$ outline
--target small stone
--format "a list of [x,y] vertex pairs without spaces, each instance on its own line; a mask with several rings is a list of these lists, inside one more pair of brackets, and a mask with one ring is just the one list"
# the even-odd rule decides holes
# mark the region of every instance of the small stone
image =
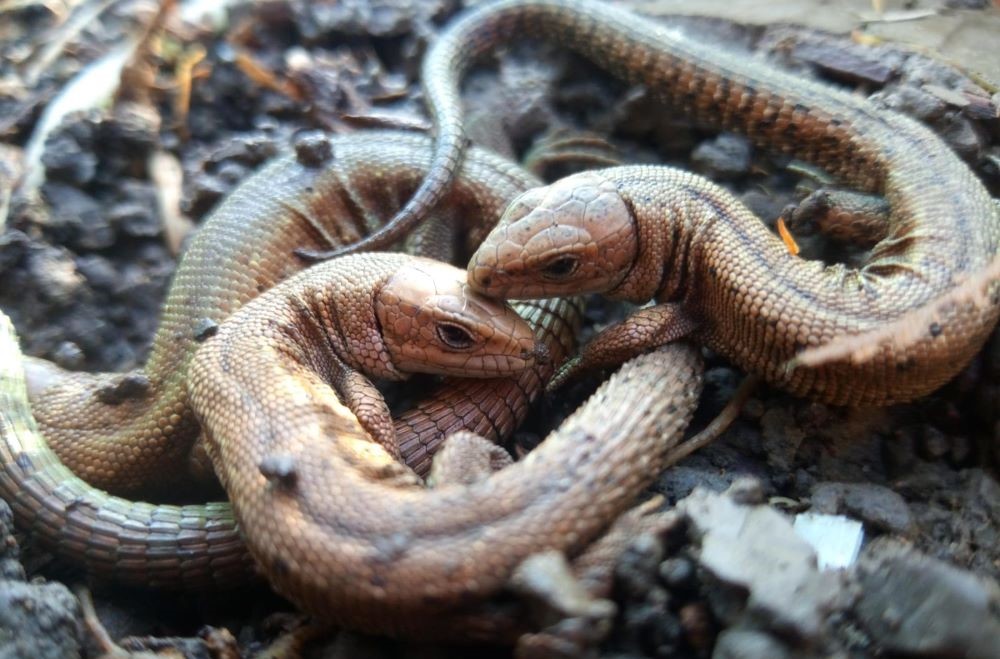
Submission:
[[901,58],[890,51],[869,47],[862,47],[832,36],[805,33],[800,36],[794,44],[792,52],[794,59],[808,63],[839,79],[858,84],[873,84],[881,86],[898,74]]
[[160,125],[160,116],[154,109],[139,103],[126,102],[116,104],[112,116],[104,118],[99,124],[97,136],[98,141],[107,144],[114,144],[116,149],[127,155],[130,160],[145,159],[157,144]]
[[214,175],[220,180],[231,186],[235,186],[248,177],[252,171],[251,168],[237,161],[226,161],[219,166]]
[[707,650],[711,646],[712,628],[711,616],[704,602],[696,602],[681,607],[678,615],[684,635],[689,644],[701,653]]
[[20,581],[25,580],[25,572],[19,561],[19,548],[14,533],[13,514],[8,504],[0,499],[0,579],[8,579]]
[[705,389],[711,393],[711,410],[718,413],[732,398],[742,379],[741,375],[733,369],[725,367],[717,367],[706,370],[704,377]]
[[672,590],[678,590],[687,588],[693,585],[695,576],[695,569],[693,563],[689,560],[685,558],[672,558],[664,561],[660,564],[659,572],[662,579]]
[[997,582],[951,566],[897,542],[878,541],[869,546],[858,565],[857,574],[860,587],[860,597],[854,609],[860,621],[885,653],[917,657],[961,656],[966,657],[996,657],[997,641],[1000,637],[1000,587]]
[[975,122],[957,112],[940,121],[938,133],[944,141],[962,157],[973,162],[978,161],[987,140],[985,133],[979,128]]
[[237,136],[224,142],[221,147],[212,152],[206,159],[206,164],[218,166],[227,161],[231,160],[250,167],[255,167],[276,155],[278,148],[274,137],[257,132]]
[[77,600],[64,585],[55,582],[38,584],[15,581],[0,581],[0,657],[31,657],[35,659],[61,658],[82,656],[80,610]]
[[945,101],[938,97],[912,85],[903,84],[896,87],[890,91],[884,91],[873,95],[872,100],[879,102],[886,107],[924,121],[934,120],[942,116],[947,108]]
[[657,573],[659,564],[663,559],[663,545],[650,535],[646,534],[638,537],[629,545],[615,567],[615,577],[619,589],[629,598],[640,601],[649,590],[653,576]]
[[97,254],[88,254],[79,257],[76,261],[76,268],[94,290],[109,293],[117,288],[119,274],[110,260]]
[[888,475],[910,473],[918,459],[916,450],[918,429],[911,426],[906,426],[893,431],[892,435],[884,438],[881,444],[883,457]]
[[42,188],[43,195],[51,208],[48,221],[42,228],[54,241],[68,244],[73,247],[89,250],[102,250],[114,244],[115,234],[103,208],[93,197],[73,187],[57,183],[46,183]]
[[94,179],[98,168],[98,159],[89,146],[83,148],[77,140],[67,133],[59,131],[52,135],[46,142],[45,149],[41,159],[46,171],[46,180],[54,182],[60,181],[76,186],[85,185]]
[[128,201],[113,205],[107,212],[107,217],[112,226],[116,227],[119,231],[131,237],[144,238],[154,238],[162,234],[163,228],[153,204],[142,204],[137,201]]
[[711,140],[701,142],[691,155],[692,162],[699,171],[714,179],[731,179],[738,178],[748,173],[751,162],[752,148],[747,138],[731,134],[724,133]]
[[65,369],[74,370],[80,369],[85,364],[85,355],[79,346],[73,342],[68,340],[60,342],[52,354],[53,360],[60,366]]
[[911,532],[914,526],[913,516],[903,497],[890,489],[879,485],[867,483],[821,483],[813,489],[812,502],[814,511],[830,514],[846,514],[859,519],[871,530],[905,535]]
[[924,428],[919,446],[922,454],[933,460],[940,460],[948,454],[950,447],[950,443],[947,436],[943,432],[936,428],[928,425]]
[[763,484],[759,479],[748,477],[746,478],[740,478],[733,482],[727,493],[736,503],[747,505],[761,504],[765,502],[765,497]]
[[198,173],[192,177],[190,191],[182,204],[182,208],[186,214],[194,218],[199,218],[205,215],[215,206],[217,202],[231,190],[233,186],[216,176],[204,173]]
[[724,631],[717,637],[715,646],[712,654],[712,659],[785,659],[791,656],[787,647],[775,637],[760,631],[732,628]]
[[77,270],[70,253],[65,250],[49,247],[29,254],[29,271],[36,282],[43,297],[58,306],[64,306],[73,302],[85,285],[84,279]]
[[17,230],[9,229],[0,235],[0,275],[4,274],[7,270],[19,264],[25,255],[31,242],[30,238],[24,233]]
[[773,406],[764,413],[760,420],[764,451],[766,452],[768,464],[776,474],[790,473],[794,466],[795,457],[801,444],[805,438],[805,433],[796,421],[789,407]]
[[975,457],[975,444],[969,436],[965,435],[956,435],[951,437],[951,449],[949,455],[950,460],[953,464],[960,465],[967,465],[973,461]]

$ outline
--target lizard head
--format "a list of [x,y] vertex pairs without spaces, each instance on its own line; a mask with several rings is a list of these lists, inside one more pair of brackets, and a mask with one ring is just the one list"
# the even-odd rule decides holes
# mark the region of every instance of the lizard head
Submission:
[[543,344],[536,341],[531,328],[510,306],[473,292],[465,281],[465,272],[452,266],[427,259],[413,259],[394,273],[378,291],[375,301],[376,314],[381,327],[383,342],[396,369],[403,372],[416,372],[473,377],[499,377],[515,374],[531,366],[536,358],[543,355]]
[[600,293],[612,290],[624,279],[636,257],[638,242],[633,214],[614,183],[597,172],[584,172],[560,180],[548,186],[529,190],[511,202],[497,226],[487,237],[469,262],[467,275],[469,283],[474,289],[492,297],[505,298],[530,298],[553,297],[566,294]]

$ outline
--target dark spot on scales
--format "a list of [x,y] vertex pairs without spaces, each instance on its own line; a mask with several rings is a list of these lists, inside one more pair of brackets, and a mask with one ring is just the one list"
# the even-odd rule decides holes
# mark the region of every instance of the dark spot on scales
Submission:
[[292,489],[296,484],[298,476],[295,465],[294,459],[288,455],[282,454],[280,455],[270,455],[265,457],[260,463],[258,468],[263,476],[271,483],[284,489]]
[[373,543],[379,561],[391,562],[403,556],[407,550],[411,541],[408,535],[403,533],[394,533],[387,536],[380,536],[373,539]]
[[943,329],[939,323],[934,322],[929,325],[929,332],[932,338],[936,338],[942,333]]
[[283,559],[279,557],[275,557],[272,562],[272,572],[279,575],[287,575],[289,571],[289,567],[287,562]]
[[142,398],[147,394],[151,385],[147,376],[140,374],[126,374],[115,381],[97,390],[96,396],[100,402],[110,405],[117,405],[129,400]]
[[295,141],[294,146],[297,161],[306,167],[317,168],[323,165],[333,158],[333,152],[332,145],[327,135],[319,131],[309,131],[298,136]]
[[200,343],[213,336],[218,332],[219,324],[208,318],[202,318],[195,323],[194,330],[194,340]]
[[97,509],[92,503],[81,497],[77,497],[67,503],[66,510],[68,512],[72,512],[79,508],[89,507],[95,510]]

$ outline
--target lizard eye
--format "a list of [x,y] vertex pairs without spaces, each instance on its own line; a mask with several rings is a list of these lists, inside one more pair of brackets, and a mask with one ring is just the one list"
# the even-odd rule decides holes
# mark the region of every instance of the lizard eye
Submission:
[[579,260],[576,256],[564,255],[556,258],[548,262],[542,269],[543,276],[550,279],[563,279],[571,275],[577,270],[579,264]]
[[475,345],[475,340],[472,334],[464,328],[450,323],[441,323],[437,325],[437,333],[440,340],[448,347],[458,350],[465,350]]

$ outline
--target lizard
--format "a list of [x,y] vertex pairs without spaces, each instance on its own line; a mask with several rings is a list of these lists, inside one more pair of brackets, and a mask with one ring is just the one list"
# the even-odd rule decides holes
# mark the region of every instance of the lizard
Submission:
[[[340,312],[317,340],[309,359],[322,357],[339,368],[325,373],[368,431],[358,434],[357,441],[380,441],[386,454],[397,459],[396,430],[376,389],[346,362],[367,353],[356,351],[350,340],[369,340],[376,329],[384,342],[378,346],[383,362],[365,365],[370,371],[383,364],[378,375],[398,380],[415,371],[492,379],[521,373],[531,364],[538,353],[532,328],[509,307],[471,292],[464,282],[464,273],[453,266],[405,254],[385,254],[323,265],[285,281],[267,295],[288,300],[295,312],[280,329],[284,336],[316,330],[308,322],[320,305],[335,297]],[[40,536],[59,556],[83,563],[91,575],[126,583],[187,588],[233,585],[247,579],[253,566],[242,542],[229,505],[222,503],[184,506],[156,505],[128,501],[102,493],[73,475],[46,447],[33,420],[19,366],[20,356],[10,320],[2,315],[0,325],[5,360],[0,379],[0,452],[3,474],[0,478],[0,494],[11,504],[19,527]],[[362,326],[371,333],[357,334],[361,326],[351,324],[358,309],[367,310],[377,326]],[[357,281],[356,268],[375,270],[380,276],[377,281]],[[264,322],[274,328],[277,319],[270,317]],[[419,478],[401,465],[414,483]]]
[[[854,189],[884,195],[891,206],[885,233],[862,268],[832,267],[794,257],[739,202],[703,179],[671,170],[642,167],[576,175],[547,189],[524,193],[469,262],[469,283],[486,294],[516,298],[593,291],[643,303],[654,298],[661,303],[612,330],[586,354],[592,363],[603,353],[608,362],[677,336],[692,335],[743,367],[796,394],[838,404],[888,404],[918,397],[943,384],[971,359],[997,320],[996,293],[982,275],[996,257],[1000,233],[998,210],[980,181],[939,138],[921,124],[846,92],[686,38],[674,30],[624,10],[589,0],[502,0],[472,10],[448,27],[429,53],[424,68],[426,94],[438,127],[434,161],[459,162],[464,145],[458,84],[463,73],[478,56],[517,35],[553,39],[630,82],[638,83],[700,124],[745,133],[757,144],[814,163]],[[448,180],[448,170],[430,172],[429,181]]]
[[[885,405],[919,398],[945,383],[969,362],[990,335],[998,316],[996,292],[988,274],[995,269],[1000,221],[986,212],[968,233],[914,219],[858,270],[799,258],[734,196],[702,177],[670,167],[626,166],[571,175],[550,186],[529,191],[511,203],[500,223],[468,263],[469,284],[488,295],[517,298],[591,292],[638,303],[654,299],[656,305],[639,309],[619,324],[605,329],[553,381],[563,382],[582,369],[611,365],[654,346],[684,337],[694,338],[742,367],[793,394],[837,405]],[[840,341],[849,341],[838,359],[812,353],[837,348]]]
[[[631,537],[669,527],[671,519],[655,512],[656,499],[617,516],[678,450],[677,444],[695,408],[701,386],[702,364],[697,350],[679,343],[630,361],[545,442],[533,456],[496,474],[435,485],[439,489],[424,492],[407,468],[370,440],[356,417],[320,381],[316,371],[339,361],[334,342],[325,334],[300,329],[302,305],[336,298],[345,302],[345,290],[306,288],[325,279],[313,270],[283,283],[246,306],[224,325],[195,358],[192,399],[201,412],[229,419],[208,442],[224,479],[237,481],[234,500],[242,502],[242,528],[235,524],[232,508],[139,504],[99,492],[71,473],[45,446],[29,407],[15,333],[9,319],[0,312],[0,495],[12,504],[17,525],[47,543],[56,554],[86,566],[91,576],[144,586],[178,589],[224,588],[246,582],[256,567],[243,541],[243,535],[258,558],[260,569],[283,594],[324,621],[386,634],[513,643],[537,626],[530,611],[509,597],[499,597],[510,579],[519,591],[545,597],[548,578],[532,558],[561,548],[572,558],[573,573],[591,598],[610,596],[615,559],[628,547]],[[557,610],[586,618],[614,615],[602,599],[579,599],[554,603]],[[264,361],[293,379],[268,382],[246,359],[265,352],[275,359]],[[242,402],[235,409],[216,404],[234,377],[252,383],[248,397],[230,389]],[[663,397],[645,397],[639,404],[621,405],[638,389],[663,384]],[[322,266],[360,283],[358,273],[340,260]],[[347,312],[375,315],[370,290]],[[302,442],[300,430],[337,427],[341,432]],[[361,340],[379,342],[384,334],[365,332],[363,321],[352,320],[350,335],[361,329]],[[457,440],[486,440],[453,434],[438,456],[446,458]],[[307,471],[337,463],[337,469],[314,481]],[[386,367],[386,345],[366,354]],[[253,324],[268,337],[263,341],[242,333]],[[414,259],[405,255],[364,255],[362,259]],[[456,273],[449,285],[467,292]],[[255,397],[270,387],[274,395],[263,401]],[[374,571],[390,580],[360,578]],[[271,429],[241,437],[238,430]],[[308,531],[322,531],[320,546],[309,543],[318,538]],[[229,340],[253,345],[243,352]],[[329,497],[341,497],[341,506],[329,506]],[[291,452],[265,454],[295,444]],[[370,523],[378,528],[355,535]],[[248,403],[256,413],[244,415]]]
[[[455,483],[426,489],[386,446],[366,438],[366,414],[351,415],[339,397],[325,383],[338,381],[342,365],[371,377],[394,377],[400,369],[431,363],[438,368],[469,368],[469,356],[457,350],[450,359],[437,354],[442,346],[426,340],[426,330],[414,326],[425,312],[398,302],[386,291],[384,261],[402,258],[384,254],[360,254],[330,260],[319,265],[339,274],[343,284],[287,295],[284,283],[239,309],[197,351],[187,375],[191,404],[205,431],[207,448],[250,549],[274,588],[306,611],[341,626],[389,635],[429,636],[459,632],[454,626],[434,624],[440,616],[464,612],[503,589],[520,563],[542,550],[555,550],[575,557],[609,525],[656,476],[691,418],[700,391],[700,357],[687,345],[655,355],[653,373],[670,381],[661,385],[663,396],[642,403],[622,404],[635,388],[653,384],[635,365],[565,422],[524,459],[470,483]],[[424,290],[430,307],[460,308],[440,300],[450,294],[456,302],[463,285],[444,291],[430,269],[444,267],[429,261],[404,279],[410,287]],[[369,294],[354,300],[353,290],[383,291],[373,309]],[[490,355],[471,366],[481,368],[499,359]],[[296,278],[311,278],[314,268]]]
[[[170,331],[161,328],[153,348],[164,353],[160,361],[185,370],[199,342],[192,337],[202,318],[220,319],[241,302],[256,295],[258,282],[270,283],[303,268],[297,261],[280,259],[271,249],[300,239],[308,244],[328,244],[338,227],[349,235],[388,214],[425,170],[428,139],[411,133],[373,132],[332,137],[304,136],[292,154],[280,156],[235,190],[201,227],[180,265],[167,307]],[[18,410],[13,427],[4,437],[4,469],[0,475],[0,487],[15,510],[15,522],[68,561],[81,564],[89,574],[127,583],[189,589],[240,582],[251,572],[252,563],[237,532],[228,502],[181,506],[155,506],[111,495],[76,477],[47,445],[49,426],[40,426],[10,391],[18,391],[17,379],[10,372],[6,409]],[[444,436],[463,429],[496,439],[509,435],[526,416],[531,402],[573,346],[573,335],[583,313],[579,303],[570,299],[517,305],[547,349],[549,359],[511,379],[446,380],[395,420],[401,458],[419,474],[425,475]],[[162,469],[165,483],[174,475],[169,461],[158,467],[156,448],[138,442],[133,429],[141,424],[158,426],[157,411],[180,405],[189,413],[183,377],[144,400],[136,419],[95,397],[96,385],[122,376],[62,372],[43,359],[25,359],[28,375],[65,396],[80,396],[77,411],[83,416],[92,405],[109,424],[102,445],[126,456],[145,449],[150,470]],[[508,162],[477,149],[467,161],[452,200],[456,209],[480,208],[480,218],[496,218],[506,201],[538,180]],[[312,166],[309,154],[329,147],[337,157],[323,169]],[[11,338],[2,356],[11,369],[22,362]],[[265,269],[252,277],[242,274],[251,262]],[[71,421],[96,430],[101,426],[82,416]],[[175,434],[164,438],[188,443],[194,438]],[[146,367],[151,383],[160,379]],[[157,570],[150,566],[151,558],[161,561]],[[481,236],[487,228],[471,226]],[[32,406],[39,413],[37,394]],[[128,477],[127,460],[121,467]]]
[[[43,435],[65,464],[91,484],[119,495],[151,494],[176,490],[175,479],[189,469],[191,448],[200,432],[189,407],[184,384],[189,361],[203,338],[240,305],[306,266],[288,255],[294,245],[318,248],[351,241],[378,225],[414,187],[427,170],[428,138],[410,133],[373,131],[362,134],[330,137],[307,134],[298,139],[293,152],[274,159],[227,197],[195,234],[176,271],[146,365],[141,371],[127,374],[66,372],[45,360],[28,358],[26,365],[32,405]],[[506,384],[478,382],[453,387],[421,417],[421,425],[401,437],[403,455],[421,473],[426,473],[435,444],[448,432],[464,427],[462,418],[469,418],[471,430],[497,438],[512,431],[527,413],[528,404],[551,373],[551,365],[540,365],[535,374]],[[467,255],[497,219],[507,201],[539,181],[511,163],[478,149],[468,160],[455,189],[449,194],[447,207],[457,222],[468,219],[466,243],[451,242],[447,245]],[[564,302],[526,309],[539,322],[554,360],[571,346],[572,334],[565,329],[580,319],[579,304]],[[452,404],[455,413],[444,413]]]
[[[0,372],[1,454],[0,488],[15,509],[18,526],[33,533],[60,556],[83,564],[92,575],[135,584],[187,589],[230,585],[244,581],[254,568],[230,507],[223,503],[185,507],[141,504],[110,496],[74,477],[46,448],[11,371],[18,362],[9,326],[0,335],[8,369]],[[574,564],[602,582],[603,593],[609,592],[612,558],[623,550],[628,538],[649,527],[627,514],[593,544],[586,539],[601,531],[674,453],[666,451],[686,424],[700,384],[697,354],[686,348],[631,366],[580,412],[578,421],[559,431],[552,447],[510,475],[470,486],[488,492],[498,487],[525,506],[520,517],[531,528],[543,528],[561,538],[559,546],[576,554]],[[417,468],[426,462],[421,438],[455,426],[502,432],[511,428],[557,363],[572,348],[568,341],[579,307],[532,306],[538,330],[549,346],[551,360],[513,380],[452,383],[395,423],[402,455]],[[458,634],[510,641],[524,630],[523,615],[504,603],[484,602],[482,608],[466,608],[464,596],[449,598],[450,614],[440,618],[424,613],[410,617],[397,601],[383,609],[400,615],[384,616],[382,604],[374,603],[371,617],[354,620],[351,608],[337,608],[340,622],[384,632]],[[427,147],[427,139],[387,134],[385,142],[367,136],[357,147],[359,181],[367,181],[365,159],[394,162],[393,176],[412,181],[419,177],[419,157],[417,148],[409,149],[412,158],[402,158],[410,145]],[[482,563],[489,579],[481,583],[480,566],[453,590],[478,593],[483,599],[504,582],[514,559]],[[609,416],[606,410],[635,390],[675,376],[674,394]],[[579,507],[587,514],[579,529],[563,535],[558,525],[534,515],[554,498],[566,507]],[[607,502],[592,504],[593,491],[581,496],[570,475],[553,482],[552,475],[566,471],[564,453],[573,447],[575,458],[569,461],[571,471],[589,474],[610,491]],[[307,584],[285,584],[292,599],[323,618],[333,615],[324,605],[309,606]],[[295,480],[281,456],[254,466],[254,474],[264,470],[276,481]],[[550,548],[514,531],[520,556]],[[306,175],[280,186],[294,200],[296,190],[309,192],[314,176]],[[350,170],[351,147],[358,138],[334,138],[343,167]],[[294,538],[294,529],[246,535],[265,547],[279,537]],[[298,544],[288,556],[302,570],[314,566]],[[622,459],[607,459],[607,452],[588,448],[604,446],[606,434]],[[465,164],[465,176],[478,181],[476,153]],[[384,194],[391,176],[370,180],[371,190]],[[272,580],[286,574],[279,566],[263,563],[264,571]],[[497,508],[480,506],[478,513],[504,514],[506,504],[496,500]],[[269,496],[266,489],[246,492],[237,501]],[[260,178],[271,186],[282,179],[266,168]],[[412,603],[420,594],[408,592],[405,583],[397,595]],[[264,205],[243,215],[251,228]],[[504,186],[491,182],[501,196],[512,186],[528,187],[518,182]],[[382,455],[387,472],[405,470]],[[385,450],[369,443],[367,457]],[[250,183],[246,190],[259,198],[259,186]],[[223,458],[220,473],[234,473]],[[389,519],[409,527],[410,517]],[[454,523],[453,518],[436,516],[440,524]],[[366,499],[352,510],[363,510],[371,504]],[[333,589],[325,602],[344,595]],[[462,497],[449,485],[449,497]],[[355,446],[363,446],[360,431]],[[454,555],[463,555],[459,542]],[[240,355],[255,354],[259,346]],[[333,532],[330,546],[338,547]],[[428,531],[428,521],[418,527]]]

